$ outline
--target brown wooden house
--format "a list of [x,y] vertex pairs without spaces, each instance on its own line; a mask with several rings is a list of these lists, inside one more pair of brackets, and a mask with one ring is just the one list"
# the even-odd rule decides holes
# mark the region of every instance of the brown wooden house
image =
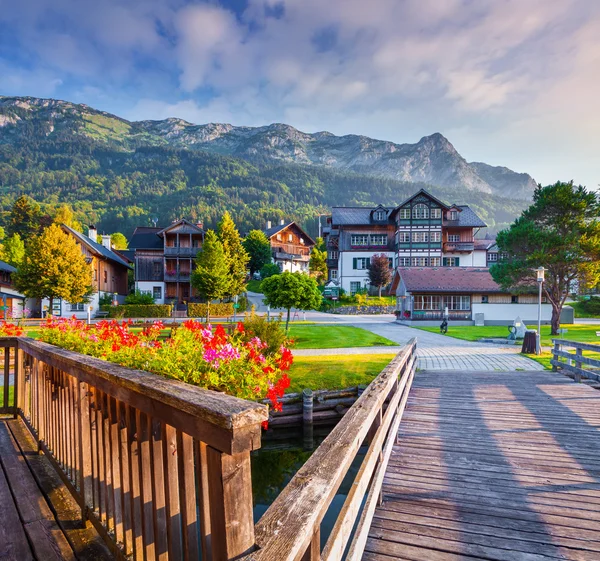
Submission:
[[278,226],[272,227],[271,222],[267,222],[267,227],[264,232],[270,242],[272,250],[273,262],[278,265],[281,271],[298,272],[308,272],[311,248],[315,245],[315,241],[295,222],[286,223],[282,220]]

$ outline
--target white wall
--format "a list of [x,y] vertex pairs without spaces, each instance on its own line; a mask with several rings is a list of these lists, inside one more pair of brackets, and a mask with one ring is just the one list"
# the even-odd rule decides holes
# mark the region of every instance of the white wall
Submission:
[[294,262],[279,260],[274,261],[280,268],[284,272],[299,272],[308,273],[309,269],[309,263],[301,261],[292,261]]
[[[537,325],[538,309],[538,304],[492,304],[472,303],[472,317],[475,321],[475,314],[480,313],[484,313],[484,323],[499,321],[512,323],[518,317],[530,327],[533,328]],[[547,304],[542,304],[542,323],[549,323],[551,319],[552,311],[551,305]]]
[[144,292],[148,292],[153,295],[153,288],[161,286],[161,299],[154,300],[156,304],[164,304],[165,298],[165,283],[160,281],[136,281],[135,285],[135,289]]
[[[82,311],[71,311],[71,307],[69,303],[61,299],[61,304],[60,317],[70,318],[74,316],[79,319],[87,319],[88,309],[91,305],[91,316],[94,317],[99,309],[99,299],[101,295],[109,294],[112,298],[113,293],[97,292],[92,295],[90,300],[88,303],[84,303]],[[42,313],[49,308],[49,299],[43,299],[41,304],[42,306]],[[118,295],[117,299],[120,304],[124,303],[124,295]]]
[[477,250],[473,252],[472,257],[473,267],[487,267],[487,252],[484,250]]
[[385,254],[389,258],[395,259],[395,252],[375,251],[345,251],[340,253],[338,263],[338,280],[340,287],[348,293],[350,292],[350,282],[361,282],[361,287],[365,288],[365,280],[368,284],[368,269],[353,269],[353,258],[371,258],[375,255]]

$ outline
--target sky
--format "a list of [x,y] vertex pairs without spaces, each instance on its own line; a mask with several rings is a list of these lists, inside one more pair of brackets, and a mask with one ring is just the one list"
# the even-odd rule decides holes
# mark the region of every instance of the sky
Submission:
[[0,0],[0,94],[58,98],[90,105],[131,120],[179,117],[194,123],[222,122],[253,127],[282,121],[306,132],[328,131],[338,135],[359,134],[400,143],[413,143],[435,131],[444,134],[468,161],[481,161],[529,173],[542,185],[569,179],[596,189],[600,183],[600,0],[231,0],[219,2],[191,2],[179,0]]

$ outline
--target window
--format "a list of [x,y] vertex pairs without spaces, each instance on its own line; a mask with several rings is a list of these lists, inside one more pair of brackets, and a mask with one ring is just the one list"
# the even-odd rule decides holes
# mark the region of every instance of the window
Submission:
[[519,303],[519,299],[518,295],[511,295],[511,303]]
[[432,208],[430,212],[430,217],[433,219],[440,219],[441,217],[441,209],[439,208]]
[[338,278],[338,270],[336,269],[331,269],[330,272],[330,278],[333,280],[337,280]]
[[360,270],[364,270],[369,268],[370,262],[370,258],[354,258],[353,261],[353,269]]
[[417,267],[427,267],[428,265],[428,258],[426,257],[413,257],[412,260],[412,266]]
[[458,234],[449,234],[448,237],[448,241],[451,242],[460,242],[460,235]]
[[368,235],[352,235],[351,238],[351,246],[368,246]]
[[400,210],[400,219],[403,220],[409,220],[411,216],[411,211],[409,207],[405,207]]
[[450,310],[470,310],[470,296],[466,295],[453,295],[451,296],[444,296],[444,301],[443,306],[448,308]]
[[77,303],[75,304],[70,304],[70,311],[73,312],[81,312],[85,311],[84,303]]
[[458,213],[456,210],[452,210],[449,214],[449,220],[452,221],[456,221],[458,218]]
[[498,254],[495,252],[493,253],[488,253],[487,256],[487,260],[490,262],[497,262],[498,258]]
[[412,239],[413,243],[427,243],[429,240],[429,232],[413,232],[412,235]]
[[293,234],[288,234],[288,241],[291,242],[293,241]]
[[414,297],[414,310],[424,311],[429,310],[440,310],[441,302],[441,297],[436,295],[418,295]]
[[481,298],[481,303],[489,303],[489,296],[487,295],[482,295]]
[[411,261],[410,257],[400,257],[399,260],[399,266],[402,267],[409,267],[411,262]]
[[441,232],[439,231],[434,231],[430,232],[430,241],[433,242],[440,242],[441,240]]
[[382,210],[379,210],[375,212],[374,219],[377,221],[382,221],[386,219],[387,212],[386,214],[386,212]]
[[440,265],[441,259],[438,257],[434,257],[430,258],[430,266],[433,267],[439,267]]
[[360,291],[361,287],[361,283],[359,282],[350,282],[350,293],[353,295]]
[[392,269],[394,268],[393,258],[388,258],[389,264],[389,268]]
[[276,237],[276,238],[278,241],[282,241],[282,237],[281,234],[277,234]]
[[428,207],[424,204],[418,204],[413,207],[413,219],[425,219],[429,218],[429,211]]
[[382,235],[376,234],[378,235],[371,235],[371,245],[376,246],[386,246],[387,244],[387,235]]
[[153,296],[154,300],[158,300],[162,299],[162,287],[160,286],[154,286],[153,289]]
[[103,277],[104,279],[104,283],[107,283],[108,279],[107,271],[105,269],[104,272],[102,273],[104,273]]
[[410,241],[410,232],[403,231],[399,233],[399,242],[402,243],[409,243]]
[[160,261],[156,261],[154,262],[153,263],[153,276],[156,277],[160,277],[161,273],[161,269],[162,269]]
[[453,267],[457,267],[459,266],[460,258],[456,257],[444,257],[443,260],[443,266]]
[[328,252],[328,259],[335,260],[337,260],[339,256],[339,252],[337,250],[333,250]]

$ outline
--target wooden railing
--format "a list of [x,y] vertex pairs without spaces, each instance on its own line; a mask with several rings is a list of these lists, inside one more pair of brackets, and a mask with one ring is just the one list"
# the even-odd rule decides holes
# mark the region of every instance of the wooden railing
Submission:
[[[416,344],[414,338],[366,389],[338,424],[297,473],[261,518],[255,527],[256,551],[242,558],[244,561],[359,560],[362,556],[375,507],[380,502],[383,479],[414,376],[416,360]],[[320,524],[363,442],[368,444],[368,449],[348,495],[322,552],[320,545]]]
[[9,375],[14,375],[14,400],[0,403],[3,411],[21,416],[81,506],[83,516],[89,518],[111,547],[116,558],[142,560],[230,560],[252,551],[255,545],[250,468],[250,451],[260,447],[262,421],[267,420],[267,409],[264,405],[246,401],[151,374],[122,367],[26,338],[2,338],[0,347],[5,349],[3,395],[8,396]]
[[[563,339],[553,339],[554,348],[551,364],[555,372],[558,368],[574,374],[574,378],[576,382],[580,382],[582,377],[595,380],[600,382],[600,373],[583,368],[584,364],[600,368],[600,359],[584,356],[582,351],[590,351],[600,353],[600,344],[594,344],[562,340]],[[565,348],[575,349],[574,353],[563,350]],[[561,361],[560,359],[566,359]]]

